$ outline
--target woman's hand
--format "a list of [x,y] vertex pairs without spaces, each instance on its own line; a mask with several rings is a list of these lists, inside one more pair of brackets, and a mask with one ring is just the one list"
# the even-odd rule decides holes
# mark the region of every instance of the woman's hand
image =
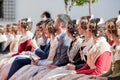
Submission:
[[66,65],[66,69],[69,70],[75,70],[75,65],[67,63],[69,64]]
[[38,60],[34,60],[32,56],[30,56],[31,62],[31,64],[36,65],[38,64]]

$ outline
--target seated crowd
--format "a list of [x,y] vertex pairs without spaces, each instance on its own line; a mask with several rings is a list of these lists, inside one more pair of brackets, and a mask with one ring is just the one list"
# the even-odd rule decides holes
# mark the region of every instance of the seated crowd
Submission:
[[31,32],[33,21],[29,18],[20,19],[16,25],[15,23],[6,25],[6,27],[0,26],[0,80],[120,80],[120,16],[115,17],[110,19],[105,22],[102,18],[93,18],[90,16],[82,16],[80,19],[76,20],[71,20],[70,16],[69,16],[65,14],[58,14],[56,19],[54,21],[51,17],[50,13],[48,12],[44,12],[41,16],[41,21],[39,21],[36,25],[36,30],[34,34]]

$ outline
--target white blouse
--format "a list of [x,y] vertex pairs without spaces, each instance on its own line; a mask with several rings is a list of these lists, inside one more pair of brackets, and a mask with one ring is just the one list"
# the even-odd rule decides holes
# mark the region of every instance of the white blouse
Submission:
[[50,49],[49,53],[48,58],[43,60],[39,60],[38,65],[48,65],[52,63],[53,61],[53,59],[55,55],[58,44],[58,41],[56,37],[55,38],[50,40]]
[[54,55],[55,57],[56,50],[58,46],[58,41],[56,37],[55,38],[50,40],[50,50],[48,58],[50,61],[53,61]]

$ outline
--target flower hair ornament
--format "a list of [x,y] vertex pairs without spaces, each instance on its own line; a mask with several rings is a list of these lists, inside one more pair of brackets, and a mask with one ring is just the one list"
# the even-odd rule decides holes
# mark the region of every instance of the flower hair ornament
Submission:
[[27,22],[32,22],[31,18],[27,18]]
[[108,30],[116,30],[116,24],[117,18],[113,18],[107,21]]

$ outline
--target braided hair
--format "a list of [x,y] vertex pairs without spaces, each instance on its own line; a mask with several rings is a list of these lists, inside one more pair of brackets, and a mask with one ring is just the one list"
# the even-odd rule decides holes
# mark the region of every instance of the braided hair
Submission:
[[76,23],[73,22],[75,21],[69,21],[68,24],[67,29],[70,34],[74,37],[80,36],[79,35],[79,33],[77,29]]
[[91,19],[89,25],[89,30],[92,34],[93,33],[94,36],[96,37],[105,36],[105,27],[104,23],[98,24],[102,21],[101,20],[100,18],[93,18],[95,19]]
[[56,29],[54,25],[54,21],[55,20],[52,19],[48,20],[48,21],[46,25],[47,28],[49,33],[54,34],[52,35],[56,35]]
[[117,35],[116,22],[117,18],[113,18],[109,20],[106,22],[106,25],[108,29],[109,33],[113,34],[117,36]]

